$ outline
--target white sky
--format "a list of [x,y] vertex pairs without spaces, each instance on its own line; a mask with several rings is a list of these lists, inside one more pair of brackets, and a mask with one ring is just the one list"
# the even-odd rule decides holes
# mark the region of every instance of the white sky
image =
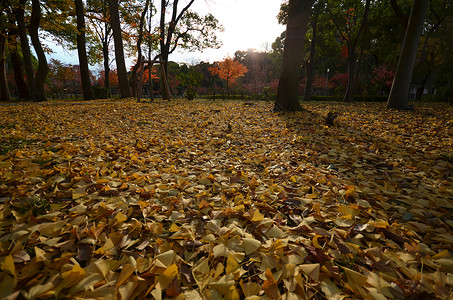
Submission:
[[[244,51],[250,48],[261,50],[270,50],[272,42],[285,30],[284,26],[278,24],[276,17],[279,11],[281,0],[196,0],[191,7],[192,10],[197,12],[201,15],[205,15],[209,13],[213,14],[224,28],[225,32],[218,32],[218,39],[222,42],[223,46],[219,49],[208,49],[201,52],[179,52],[177,49],[169,58],[171,61],[184,62],[191,64],[195,64],[201,61],[212,62],[221,60],[227,56],[233,56],[238,49]],[[78,59],[76,51],[69,53],[61,49],[60,47],[49,44],[56,52],[47,59],[55,58],[60,60],[65,63],[78,64]]]
[[252,48],[259,50],[269,50],[273,41],[285,30],[284,26],[278,24],[276,17],[279,11],[281,0],[198,0],[192,5],[191,9],[202,15],[209,13],[213,14],[223,26],[226,31],[218,33],[218,37],[223,45],[220,49],[207,49],[201,53],[197,52],[173,53],[169,59],[174,61],[197,62],[201,60],[209,62],[222,60],[226,55],[233,56],[237,50],[245,50]]

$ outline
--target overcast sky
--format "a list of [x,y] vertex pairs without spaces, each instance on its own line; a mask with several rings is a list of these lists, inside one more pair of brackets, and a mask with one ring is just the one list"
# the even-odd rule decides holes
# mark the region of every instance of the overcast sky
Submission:
[[[185,62],[191,64],[195,64],[201,61],[212,62],[221,60],[228,55],[232,57],[237,50],[245,50],[252,48],[259,50],[269,50],[273,41],[284,31],[285,27],[278,24],[276,17],[282,0],[196,0],[190,8],[202,15],[209,13],[213,14],[223,26],[226,31],[218,33],[218,37],[223,45],[220,49],[208,49],[202,52],[180,52],[176,51],[170,55],[169,59],[177,62]],[[58,59],[65,63],[78,64],[78,59],[76,51],[69,53],[55,46],[50,45],[56,52],[50,57]]]

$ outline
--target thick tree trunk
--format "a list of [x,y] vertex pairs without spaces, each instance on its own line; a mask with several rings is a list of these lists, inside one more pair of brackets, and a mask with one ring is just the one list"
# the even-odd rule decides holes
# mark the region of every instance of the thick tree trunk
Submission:
[[84,100],[91,100],[95,99],[92,88],[91,83],[90,76],[90,72],[88,66],[88,59],[86,51],[85,26],[84,13],[84,9],[82,0],[75,0],[75,5],[77,20],[77,46],[79,61],[80,73]]
[[276,101],[274,107],[274,111],[293,111],[302,110],[299,100],[298,89],[304,41],[312,6],[314,0],[310,0],[306,1],[302,0],[290,0],[289,2],[286,35],[283,57],[282,69],[280,74]]
[[33,46],[35,50],[39,62],[37,71],[35,77],[36,92],[36,96],[35,101],[45,101],[46,99],[45,83],[49,70],[46,57],[39,39],[39,34],[38,32],[40,24],[41,14],[41,9],[39,0],[32,0],[32,10],[29,31]]
[[421,34],[429,0],[414,0],[401,51],[394,79],[387,104],[387,108],[392,108],[404,110],[409,108],[408,101],[411,81]]
[[117,68],[119,85],[121,97],[122,98],[132,97],[131,89],[129,83],[126,66],[125,64],[124,51],[122,41],[122,36],[119,15],[118,0],[108,0],[111,19],[111,24],[113,32],[115,51],[115,56]]
[[19,35],[22,54],[24,62],[24,66],[29,95],[29,99],[33,100],[36,99],[36,88],[32,61],[30,47],[27,35],[25,23],[24,10],[26,0],[20,0],[20,4],[18,9],[15,12]]

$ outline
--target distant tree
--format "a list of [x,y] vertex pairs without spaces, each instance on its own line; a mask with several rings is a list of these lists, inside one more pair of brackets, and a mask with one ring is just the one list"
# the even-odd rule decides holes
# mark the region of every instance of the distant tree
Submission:
[[185,87],[185,92],[188,100],[192,100],[196,97],[197,93],[197,89],[200,85],[201,82],[203,78],[203,75],[193,70],[189,70],[186,72],[182,72],[176,76],[182,86]]
[[[179,0],[171,1],[165,0],[161,0],[161,7],[159,32],[160,52],[158,56],[164,63],[164,72],[168,77],[168,58],[170,54],[174,52],[177,48],[189,50],[202,50],[206,48],[218,48],[220,45],[215,34],[215,30],[224,30],[218,23],[218,21],[211,13],[203,17],[189,9],[195,0],[189,0],[181,9]],[[162,96],[165,99],[170,99],[170,95],[166,95],[166,89],[162,88],[163,93]],[[171,10],[171,19],[167,22],[166,18],[167,10]],[[165,83],[165,80],[161,80],[161,84]]]
[[109,48],[111,41],[113,37],[112,32],[112,28],[110,22],[110,17],[108,5],[108,0],[98,0],[96,1],[92,0],[87,2],[87,17],[89,21],[90,27],[94,33],[93,37],[98,40],[99,43],[102,50],[102,54],[104,70],[104,76],[103,85],[107,90],[108,95],[110,95],[110,82],[109,78],[110,68],[110,53]]
[[235,55],[235,59],[245,66],[246,66],[249,71],[246,73],[241,81],[242,85],[251,93],[257,94],[262,93],[261,95],[263,95],[264,88],[268,87],[271,80],[272,70],[272,60],[269,55],[269,53],[256,51],[253,49],[249,49],[246,51],[236,51]]
[[230,57],[226,57],[223,61],[217,63],[216,66],[210,68],[211,73],[217,75],[222,79],[226,81],[227,89],[227,94],[229,98],[230,92],[230,84],[234,83],[237,78],[241,77],[248,72],[247,68],[239,62],[234,60]]
[[359,41],[362,36],[369,13],[371,0],[366,0],[364,4],[361,0],[340,1],[335,0],[327,2],[327,9],[338,32],[339,33],[344,44],[343,51],[343,56],[347,57],[348,67],[348,83],[343,101],[352,101],[354,96],[355,88],[355,72],[357,56],[356,52]]
[[283,56],[282,69],[280,75],[276,101],[274,107],[274,111],[296,111],[302,109],[299,102],[298,87],[300,75],[300,71],[302,62],[302,52],[304,45],[304,41],[311,12],[312,7],[314,0],[289,0],[288,9],[286,36]]
[[81,77],[83,96],[85,100],[90,100],[95,99],[92,88],[90,78],[90,72],[88,66],[88,59],[86,49],[86,43],[85,36],[86,28],[85,23],[84,12],[84,8],[82,0],[75,0],[75,6],[77,21],[77,46],[79,61]]
[[429,0],[414,0],[401,50],[397,68],[395,74],[392,87],[389,96],[387,104],[387,108],[392,108],[404,110],[409,109],[408,101],[411,81],[420,39],[429,2]]

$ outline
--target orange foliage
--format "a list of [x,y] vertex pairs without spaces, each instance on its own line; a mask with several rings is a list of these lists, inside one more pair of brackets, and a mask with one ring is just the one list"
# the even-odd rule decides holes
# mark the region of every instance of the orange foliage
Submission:
[[208,68],[213,75],[218,75],[222,79],[227,81],[227,85],[230,83],[234,83],[235,79],[243,76],[249,70],[244,65],[237,61],[235,61],[230,57],[226,57],[224,61],[218,62],[216,66]]

